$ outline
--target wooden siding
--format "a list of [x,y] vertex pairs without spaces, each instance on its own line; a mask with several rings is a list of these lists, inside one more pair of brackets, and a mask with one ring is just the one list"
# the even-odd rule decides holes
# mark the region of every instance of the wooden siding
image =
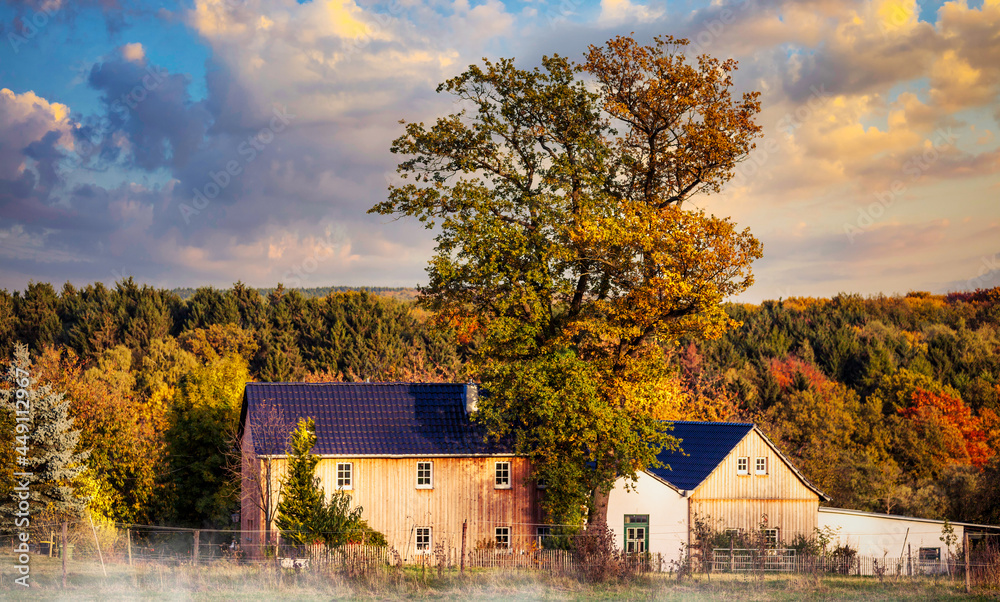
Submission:
[[[714,529],[739,528],[745,530],[756,530],[763,514],[768,515],[768,528],[778,528],[780,536],[786,542],[790,541],[798,534],[812,536],[817,523],[819,496],[802,482],[757,431],[751,431],[698,487],[691,494],[690,520],[692,528],[695,515],[709,519]],[[738,457],[749,457],[749,475],[737,475]],[[767,475],[755,475],[755,462],[758,457],[767,458]]]
[[[531,467],[525,457],[490,457],[322,458],[316,469],[316,475],[328,494],[336,488],[336,468],[338,463],[349,462],[353,464],[353,487],[348,491],[355,505],[363,506],[363,516],[371,527],[381,532],[405,559],[412,561],[415,555],[415,528],[429,526],[432,530],[432,546],[442,542],[447,548],[460,549],[463,521],[468,521],[467,548],[472,550],[480,540],[495,540],[495,527],[510,527],[511,545],[515,548],[526,548],[534,539],[538,513],[536,489],[533,483],[526,482]],[[433,462],[433,489],[417,489],[416,484],[417,462]],[[510,461],[510,489],[495,489],[495,463],[499,461]],[[275,461],[275,481],[279,483],[285,472],[286,460]]]

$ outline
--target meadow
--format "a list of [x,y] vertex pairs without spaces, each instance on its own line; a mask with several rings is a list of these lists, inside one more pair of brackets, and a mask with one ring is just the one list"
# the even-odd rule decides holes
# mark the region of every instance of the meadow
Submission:
[[508,572],[482,569],[466,571],[464,577],[456,570],[446,570],[440,577],[434,570],[410,566],[397,569],[382,566],[354,573],[277,569],[272,566],[243,565],[222,561],[202,566],[159,564],[108,564],[106,577],[99,562],[70,562],[67,589],[61,588],[61,563],[57,558],[33,557],[30,591],[13,584],[13,557],[4,555],[0,567],[0,597],[9,600],[232,600],[236,599],[305,600],[355,599],[360,600],[661,600],[665,601],[850,600],[1000,600],[1000,590],[992,589],[964,593],[962,581],[941,577],[923,577],[881,581],[874,577],[799,575],[696,575],[679,581],[675,574],[649,574],[625,581],[597,584],[584,583],[572,576],[534,572]]

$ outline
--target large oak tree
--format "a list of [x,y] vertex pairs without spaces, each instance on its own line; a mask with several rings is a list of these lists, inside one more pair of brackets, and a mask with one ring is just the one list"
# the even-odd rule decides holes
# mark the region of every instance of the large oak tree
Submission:
[[559,56],[543,58],[541,67],[525,71],[507,59],[475,66],[437,88],[456,97],[463,110],[437,120],[432,126],[411,122],[391,150],[407,157],[397,171],[410,181],[389,187],[389,198],[371,211],[412,216],[439,230],[428,286],[421,290],[421,300],[449,324],[478,323],[485,337],[473,366],[490,393],[481,403],[478,416],[496,437],[512,436],[549,485],[545,503],[554,520],[569,521],[585,506],[592,524],[605,523],[607,494],[617,476],[631,477],[654,462],[661,447],[677,445],[660,419],[672,415],[678,400],[663,358],[662,343],[684,336],[716,336],[733,325],[720,303],[751,285],[750,263],[761,255],[759,242],[747,231],[690,203],[696,195],[718,192],[752,148],[761,128],[753,121],[760,108],[756,92],[732,96],[734,63],[700,55],[691,63],[683,52],[688,41],[665,37],[646,47],[625,36],[591,48],[581,66]]

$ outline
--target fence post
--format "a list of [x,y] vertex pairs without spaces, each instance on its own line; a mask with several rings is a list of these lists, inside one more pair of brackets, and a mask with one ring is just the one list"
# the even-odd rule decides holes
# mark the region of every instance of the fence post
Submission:
[[467,519],[463,521],[462,533],[461,548],[460,570],[460,574],[464,576],[466,545]]
[[[734,570],[734,539],[732,534],[730,534],[729,565],[729,571],[731,574]],[[713,561],[714,559],[714,550],[713,552]]]
[[129,564],[130,568],[132,565],[132,553],[131,536],[131,532],[129,527],[127,530],[127,544]]
[[911,546],[912,545],[908,544],[907,549],[907,575],[912,577],[913,573],[912,568],[912,553]]
[[200,530],[195,530],[194,533],[193,565],[198,565],[199,550]]
[[968,531],[963,526],[963,544],[964,554],[965,576],[965,593],[971,593],[970,559]]
[[64,589],[67,587],[67,560],[68,546],[67,525],[67,521],[63,520],[61,527],[61,546],[60,550],[62,558],[62,585]]

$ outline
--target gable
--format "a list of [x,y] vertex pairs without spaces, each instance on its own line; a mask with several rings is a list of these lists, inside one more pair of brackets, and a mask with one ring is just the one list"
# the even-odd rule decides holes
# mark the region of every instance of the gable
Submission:
[[[801,475],[760,430],[755,427],[735,446],[704,481],[692,492],[692,498],[720,500],[729,499],[806,500],[816,501],[828,498]],[[760,475],[755,472],[757,458],[766,459],[766,474]],[[738,474],[738,461],[741,457],[747,459],[748,474]]]
[[359,456],[432,455],[478,455],[511,454],[511,446],[486,442],[484,430],[469,419],[466,410],[466,396],[473,385],[446,383],[247,383],[241,419],[241,429],[269,404],[275,405],[294,426],[300,418],[312,417],[315,421],[317,440],[313,453],[321,455]]

